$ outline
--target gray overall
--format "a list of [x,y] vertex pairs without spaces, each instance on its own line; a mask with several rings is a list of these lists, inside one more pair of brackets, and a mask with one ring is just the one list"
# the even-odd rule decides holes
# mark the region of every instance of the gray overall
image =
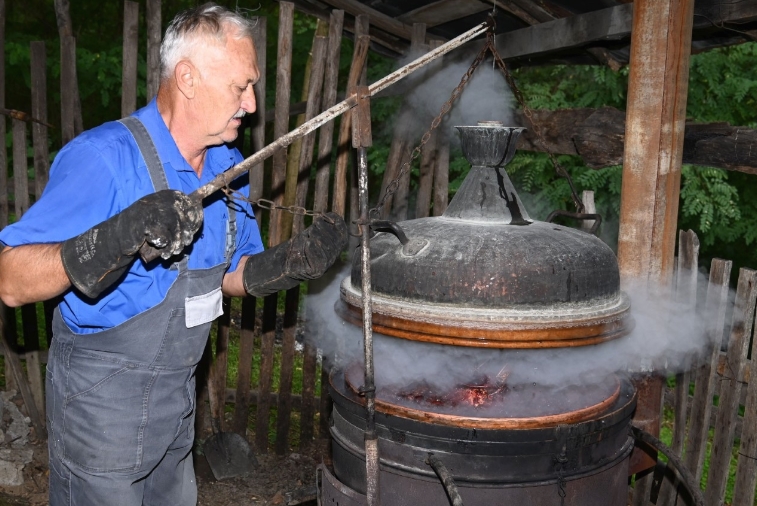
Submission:
[[[225,262],[209,269],[188,270],[186,257],[169,268],[179,270],[178,277],[161,303],[115,327],[98,333],[78,335],[71,331],[56,310],[53,325],[53,336],[46,376],[46,395],[50,461],[50,505],[55,506],[69,505],[116,506],[184,506],[196,504],[197,494],[191,451],[194,438],[195,368],[204,351],[212,319],[220,314],[222,278],[227,269],[235,241],[235,214],[229,205]],[[140,121],[132,117],[122,121],[132,132],[145,159],[155,191],[168,187],[164,171],[149,135]]]

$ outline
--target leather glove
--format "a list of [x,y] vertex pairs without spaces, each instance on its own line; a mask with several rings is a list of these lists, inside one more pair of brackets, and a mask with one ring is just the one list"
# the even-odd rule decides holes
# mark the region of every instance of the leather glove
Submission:
[[97,225],[80,235],[63,242],[61,250],[62,261],[66,273],[74,286],[88,297],[95,298],[120,278],[132,262],[145,242],[159,250],[162,258],[166,259],[178,254],[191,243],[202,222],[203,214],[201,204],[191,199],[184,193],[174,190],[161,190],[138,200],[120,213]]
[[315,219],[312,225],[287,241],[258,254],[249,257],[243,270],[243,282],[245,290],[251,295],[261,297],[297,286],[301,281],[321,277],[336,260],[342,250],[346,247],[348,239],[348,229],[343,219],[337,213],[330,213]]

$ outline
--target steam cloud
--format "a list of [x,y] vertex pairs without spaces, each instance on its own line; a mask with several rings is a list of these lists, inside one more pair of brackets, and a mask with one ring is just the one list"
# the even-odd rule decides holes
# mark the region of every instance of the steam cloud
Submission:
[[[416,134],[418,138],[428,129],[432,121],[439,113],[443,104],[450,98],[451,94],[469,68],[471,62],[457,60],[446,54],[443,66],[431,63],[428,67],[410,75],[394,87],[390,87],[387,91],[404,94],[405,98],[399,117],[394,120],[402,122],[408,127],[409,132]],[[453,125],[474,125],[480,120],[501,120],[505,126],[512,126],[513,97],[501,71],[492,67],[490,60],[484,60],[474,72],[457,100],[447,115],[441,128],[446,129],[449,137],[456,141],[458,137],[449,131]],[[400,62],[401,67],[419,55],[415,54],[406,61]]]
[[[629,335],[613,341],[582,347],[530,350],[499,350],[457,347],[417,342],[374,334],[374,346],[376,381],[378,387],[389,384],[409,385],[415,382],[423,381],[445,390],[480,376],[496,377],[504,368],[517,383],[532,383],[558,389],[607,381],[610,376],[655,371],[664,374],[672,374],[686,370],[708,350],[714,336],[720,337],[723,329],[713,329],[714,315],[708,315],[701,308],[708,281],[700,273],[697,285],[700,310],[681,297],[654,291],[635,283],[629,283],[624,289],[631,299],[631,313],[636,325]],[[354,362],[363,363],[362,328],[344,322],[334,311],[334,304],[339,298],[339,284],[350,271],[345,267],[319,289],[310,292],[306,301],[307,313],[306,336],[328,357],[343,366]]]

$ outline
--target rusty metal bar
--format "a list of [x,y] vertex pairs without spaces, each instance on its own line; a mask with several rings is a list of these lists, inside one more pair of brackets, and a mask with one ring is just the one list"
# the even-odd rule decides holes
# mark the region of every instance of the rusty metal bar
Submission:
[[[279,138],[256,153],[218,176],[210,182],[193,192],[192,197],[200,200],[222,188],[255,165],[266,159],[278,150],[287,146],[299,138],[316,129],[339,116],[349,109],[356,105],[355,97],[348,97],[304,124]],[[370,96],[374,95],[439,57],[484,33],[491,26],[488,20],[432,51],[422,56],[369,86]]]

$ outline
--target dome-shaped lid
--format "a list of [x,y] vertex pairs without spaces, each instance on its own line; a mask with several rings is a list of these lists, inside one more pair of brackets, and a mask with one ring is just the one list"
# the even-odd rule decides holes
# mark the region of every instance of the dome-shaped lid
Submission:
[[[410,333],[399,337],[417,338],[421,333],[430,337],[423,339],[439,341],[439,333],[453,334],[466,341],[452,343],[476,346],[501,346],[504,340],[517,347],[587,344],[620,336],[626,329],[627,298],[620,292],[619,272],[616,257],[611,249],[595,236],[576,229],[530,219],[503,166],[514,157],[516,139],[524,129],[480,124],[475,127],[459,127],[463,152],[473,167],[442,217],[411,220],[399,223],[407,238],[405,245],[391,233],[381,232],[371,239],[371,270],[375,327],[388,326],[392,333]],[[350,278],[342,284],[342,298],[347,305],[340,312],[353,318],[360,307],[361,276],[359,255],[355,255]]]

